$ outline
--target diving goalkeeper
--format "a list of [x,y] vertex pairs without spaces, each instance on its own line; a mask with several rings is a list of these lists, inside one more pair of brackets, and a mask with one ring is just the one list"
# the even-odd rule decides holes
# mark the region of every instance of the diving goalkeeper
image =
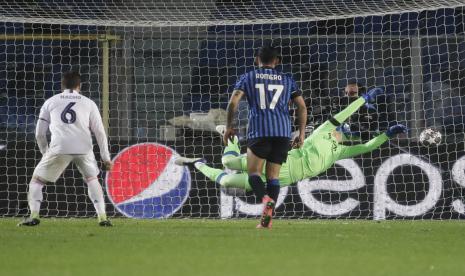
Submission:
[[[324,172],[334,164],[338,160],[349,158],[373,151],[378,148],[384,143],[398,134],[407,132],[407,128],[403,125],[399,124],[390,127],[386,132],[375,137],[366,143],[348,146],[340,143],[350,139],[351,133],[343,123],[347,119],[363,105],[374,103],[377,96],[385,91],[381,88],[374,88],[317,128],[310,136],[305,139],[302,147],[290,150],[286,160],[283,164],[279,176],[279,180],[282,187],[290,185],[304,179],[314,177]],[[174,162],[179,165],[192,165],[208,178],[224,187],[231,187],[244,189],[249,192],[251,188],[248,182],[247,165],[246,157],[240,155],[240,149],[237,135],[231,140],[229,140],[228,145],[225,147],[222,159],[222,163],[227,169],[239,171],[239,173],[229,174],[223,170],[210,167],[206,165],[204,159],[199,159],[180,157]],[[262,178],[266,178],[263,173]],[[277,197],[272,199],[277,201]]]

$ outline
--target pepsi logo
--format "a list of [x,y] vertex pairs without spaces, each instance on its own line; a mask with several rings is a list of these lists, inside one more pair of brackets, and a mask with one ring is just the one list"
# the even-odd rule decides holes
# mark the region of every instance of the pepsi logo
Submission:
[[156,143],[141,143],[126,148],[113,159],[114,165],[111,171],[107,172],[106,177],[106,185],[108,196],[118,211],[128,217],[139,218],[163,218],[171,216],[182,207],[189,194],[191,183],[191,177],[188,169],[174,164],[174,159],[178,154],[172,149],[164,145]]

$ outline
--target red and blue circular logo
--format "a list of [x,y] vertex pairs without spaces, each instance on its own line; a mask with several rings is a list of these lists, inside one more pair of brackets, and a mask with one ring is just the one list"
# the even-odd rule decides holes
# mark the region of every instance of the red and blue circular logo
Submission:
[[183,166],[179,166],[174,163],[174,159],[178,154],[172,149],[166,146],[156,143],[143,143],[131,146],[120,152],[113,160],[114,165],[111,171],[107,172],[106,179],[107,192],[116,209],[128,217],[139,218],[165,218],[170,216],[180,209],[186,200],[189,194],[191,182],[191,177],[188,168]]

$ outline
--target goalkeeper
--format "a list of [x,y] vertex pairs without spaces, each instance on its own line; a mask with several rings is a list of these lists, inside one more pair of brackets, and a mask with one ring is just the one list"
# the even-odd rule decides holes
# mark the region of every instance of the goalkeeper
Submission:
[[[304,144],[301,148],[293,149],[288,152],[288,156],[280,171],[279,178],[281,187],[288,186],[301,180],[319,175],[324,172],[329,168],[338,160],[354,157],[375,150],[391,138],[401,133],[406,133],[407,129],[404,125],[398,124],[390,127],[386,132],[375,137],[366,143],[348,146],[341,144],[343,142],[351,138],[351,133],[347,124],[342,123],[365,104],[371,104],[375,102],[375,97],[384,92],[383,88],[374,88],[317,128],[311,135],[304,140]],[[229,140],[228,145],[225,147],[222,159],[222,163],[227,169],[239,171],[239,173],[229,174],[223,170],[210,167],[206,165],[204,159],[198,159],[179,157],[175,162],[179,165],[192,165],[208,178],[224,187],[240,188],[250,192],[251,188],[248,182],[247,165],[246,157],[240,155],[240,149],[237,135],[231,140]],[[263,173],[262,178],[266,178]],[[277,197],[272,199],[276,201]]]

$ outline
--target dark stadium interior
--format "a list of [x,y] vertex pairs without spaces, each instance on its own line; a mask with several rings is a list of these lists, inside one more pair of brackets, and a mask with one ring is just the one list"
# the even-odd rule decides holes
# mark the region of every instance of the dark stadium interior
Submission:
[[[282,70],[295,75],[315,116],[309,118],[311,122],[321,120],[318,112],[325,113],[332,97],[339,96],[348,79],[356,79],[369,87],[386,86],[390,113],[396,111],[396,121],[405,123],[410,120],[411,90],[412,78],[409,41],[402,36],[418,31],[418,35],[423,37],[421,50],[423,85],[423,101],[425,113],[434,113],[426,121],[426,125],[444,128],[445,134],[463,131],[464,120],[461,112],[464,89],[461,57],[465,51],[465,42],[461,40],[447,41],[446,35],[463,33],[461,10],[450,9],[442,11],[431,11],[393,15],[302,23],[266,25],[218,26],[210,27],[198,43],[198,56],[190,70],[190,89],[183,88],[180,93],[182,105],[175,105],[173,116],[178,114],[178,109],[187,114],[193,111],[207,111],[211,108],[225,108],[232,85],[238,76],[253,67],[254,50],[266,42],[281,46],[283,55]],[[60,72],[78,67],[86,79],[83,91],[88,91],[94,99],[98,100],[98,79],[89,79],[95,76],[99,69],[100,58],[96,41],[48,41],[44,40],[24,41],[19,45],[13,40],[6,40],[0,46],[3,53],[0,57],[0,62],[5,65],[5,70],[0,71],[0,127],[8,131],[2,133],[24,135],[33,131],[37,113],[42,101],[59,90]],[[2,23],[0,27],[5,35],[22,34],[93,34],[105,32],[95,27],[83,26],[61,26]],[[144,57],[156,58],[157,52],[144,48]],[[154,127],[147,122],[149,128],[158,128],[168,117],[162,116]],[[399,24],[400,20],[410,20],[419,26]],[[333,67],[344,61],[344,70]],[[362,38],[366,33],[380,38]],[[137,103],[140,95],[131,95]],[[136,125],[131,132],[137,137]],[[431,13],[443,12],[442,17]],[[242,40],[234,40],[234,36],[240,36]],[[437,98],[446,98],[438,104]],[[434,32],[434,37],[425,37]],[[397,35],[399,39],[388,39]]]

